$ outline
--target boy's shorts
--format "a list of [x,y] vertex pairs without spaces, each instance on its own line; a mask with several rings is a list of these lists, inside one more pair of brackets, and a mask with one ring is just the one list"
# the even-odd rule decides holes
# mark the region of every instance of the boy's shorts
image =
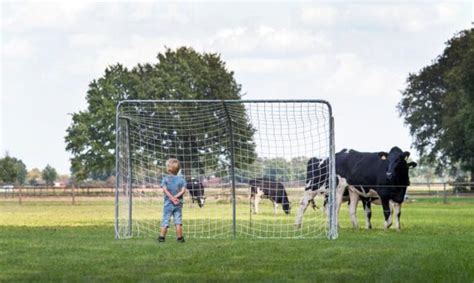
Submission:
[[182,204],[175,205],[171,202],[165,202],[164,208],[163,211],[163,217],[161,225],[161,227],[168,227],[171,216],[173,216],[173,221],[175,225],[181,225],[182,223]]

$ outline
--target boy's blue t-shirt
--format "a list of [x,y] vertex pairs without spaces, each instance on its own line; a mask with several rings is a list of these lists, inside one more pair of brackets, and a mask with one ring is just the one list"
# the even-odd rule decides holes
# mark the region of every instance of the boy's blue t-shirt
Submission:
[[[167,175],[163,177],[161,184],[162,187],[166,187],[166,188],[172,195],[176,195],[179,191],[180,192],[183,187],[186,187],[186,182],[183,177],[179,176],[169,175]],[[165,193],[165,202],[170,202],[169,198]],[[182,195],[179,199],[182,204],[183,202],[183,197]]]

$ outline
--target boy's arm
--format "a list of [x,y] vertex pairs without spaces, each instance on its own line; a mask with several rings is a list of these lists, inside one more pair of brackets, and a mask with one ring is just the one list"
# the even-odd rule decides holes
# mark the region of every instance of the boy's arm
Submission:
[[181,192],[179,192],[173,197],[178,198],[180,197],[186,193],[186,187],[182,187],[180,191]]
[[165,194],[172,200],[175,198],[167,189],[165,186],[162,186],[162,189]]

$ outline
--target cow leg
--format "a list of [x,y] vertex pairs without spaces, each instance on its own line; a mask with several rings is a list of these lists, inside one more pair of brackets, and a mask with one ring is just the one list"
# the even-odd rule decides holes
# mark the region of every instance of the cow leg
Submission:
[[278,203],[275,201],[273,201],[274,211],[274,215],[278,215],[277,214]]
[[251,195],[250,200],[251,206],[251,210],[252,214],[255,214],[255,195]]
[[258,212],[258,203],[260,199],[257,197],[257,193],[253,194],[252,194],[250,198],[251,204],[252,215],[253,214],[257,214]]
[[371,202],[369,201],[363,201],[364,210],[366,215],[366,229],[372,229],[371,220],[372,213],[371,210]]
[[259,206],[260,198],[257,193],[254,197],[253,207],[254,207],[253,213],[256,214],[258,214],[259,210]]
[[384,224],[384,228],[385,230],[389,228],[392,224],[392,220],[391,213],[390,204],[388,199],[381,199],[382,207],[383,207],[384,219],[385,219]]
[[263,196],[263,191],[258,187],[257,186],[256,191],[253,197],[254,197],[253,204],[253,214],[258,214],[259,212],[259,204],[261,200],[262,194]]
[[[339,176],[337,176],[338,182],[337,181],[336,192],[336,197],[335,202],[336,210],[335,210],[338,227],[340,227],[339,222],[339,215],[343,200],[343,196],[344,192],[348,185],[346,179]],[[325,194],[326,192],[326,197],[324,203],[324,209],[326,218],[329,214],[328,198],[327,194],[327,190],[324,190]]]
[[[346,179],[338,176],[339,180],[338,184],[336,188],[336,219],[339,220],[339,215],[343,200],[343,195],[345,190],[348,185]],[[337,221],[339,228],[339,221]]]
[[354,229],[359,227],[356,215],[357,206],[359,199],[359,195],[352,190],[349,190],[349,195],[350,199],[349,210],[351,221]]
[[297,228],[301,228],[302,221],[304,213],[309,205],[311,200],[313,200],[316,195],[317,195],[317,191],[307,190],[304,193],[304,195],[300,202],[300,206],[297,213],[294,226]]
[[400,225],[401,207],[401,203],[396,203],[395,201],[393,204],[394,208],[395,222],[395,228],[398,230],[396,231],[400,231]]

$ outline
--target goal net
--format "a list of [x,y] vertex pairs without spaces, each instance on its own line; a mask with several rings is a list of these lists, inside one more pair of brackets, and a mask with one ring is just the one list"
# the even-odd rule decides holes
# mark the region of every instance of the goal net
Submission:
[[[115,238],[146,237],[157,237],[162,221],[164,201],[164,194],[160,186],[162,178],[167,175],[165,162],[170,158],[177,158],[182,166],[179,174],[188,182],[182,212],[183,234],[189,238],[221,238],[244,237],[271,238],[337,238],[337,222],[335,216],[334,134],[331,106],[325,101],[255,101],[235,100],[223,101],[215,100],[147,101],[131,100],[118,103],[116,117],[116,171]],[[295,225],[295,218],[305,193],[308,160],[314,157],[329,161],[331,170],[325,170],[329,197],[328,214],[323,206],[324,195],[315,198],[313,208],[306,209],[302,226]],[[173,222],[171,218],[168,235],[173,236],[175,232]]]

